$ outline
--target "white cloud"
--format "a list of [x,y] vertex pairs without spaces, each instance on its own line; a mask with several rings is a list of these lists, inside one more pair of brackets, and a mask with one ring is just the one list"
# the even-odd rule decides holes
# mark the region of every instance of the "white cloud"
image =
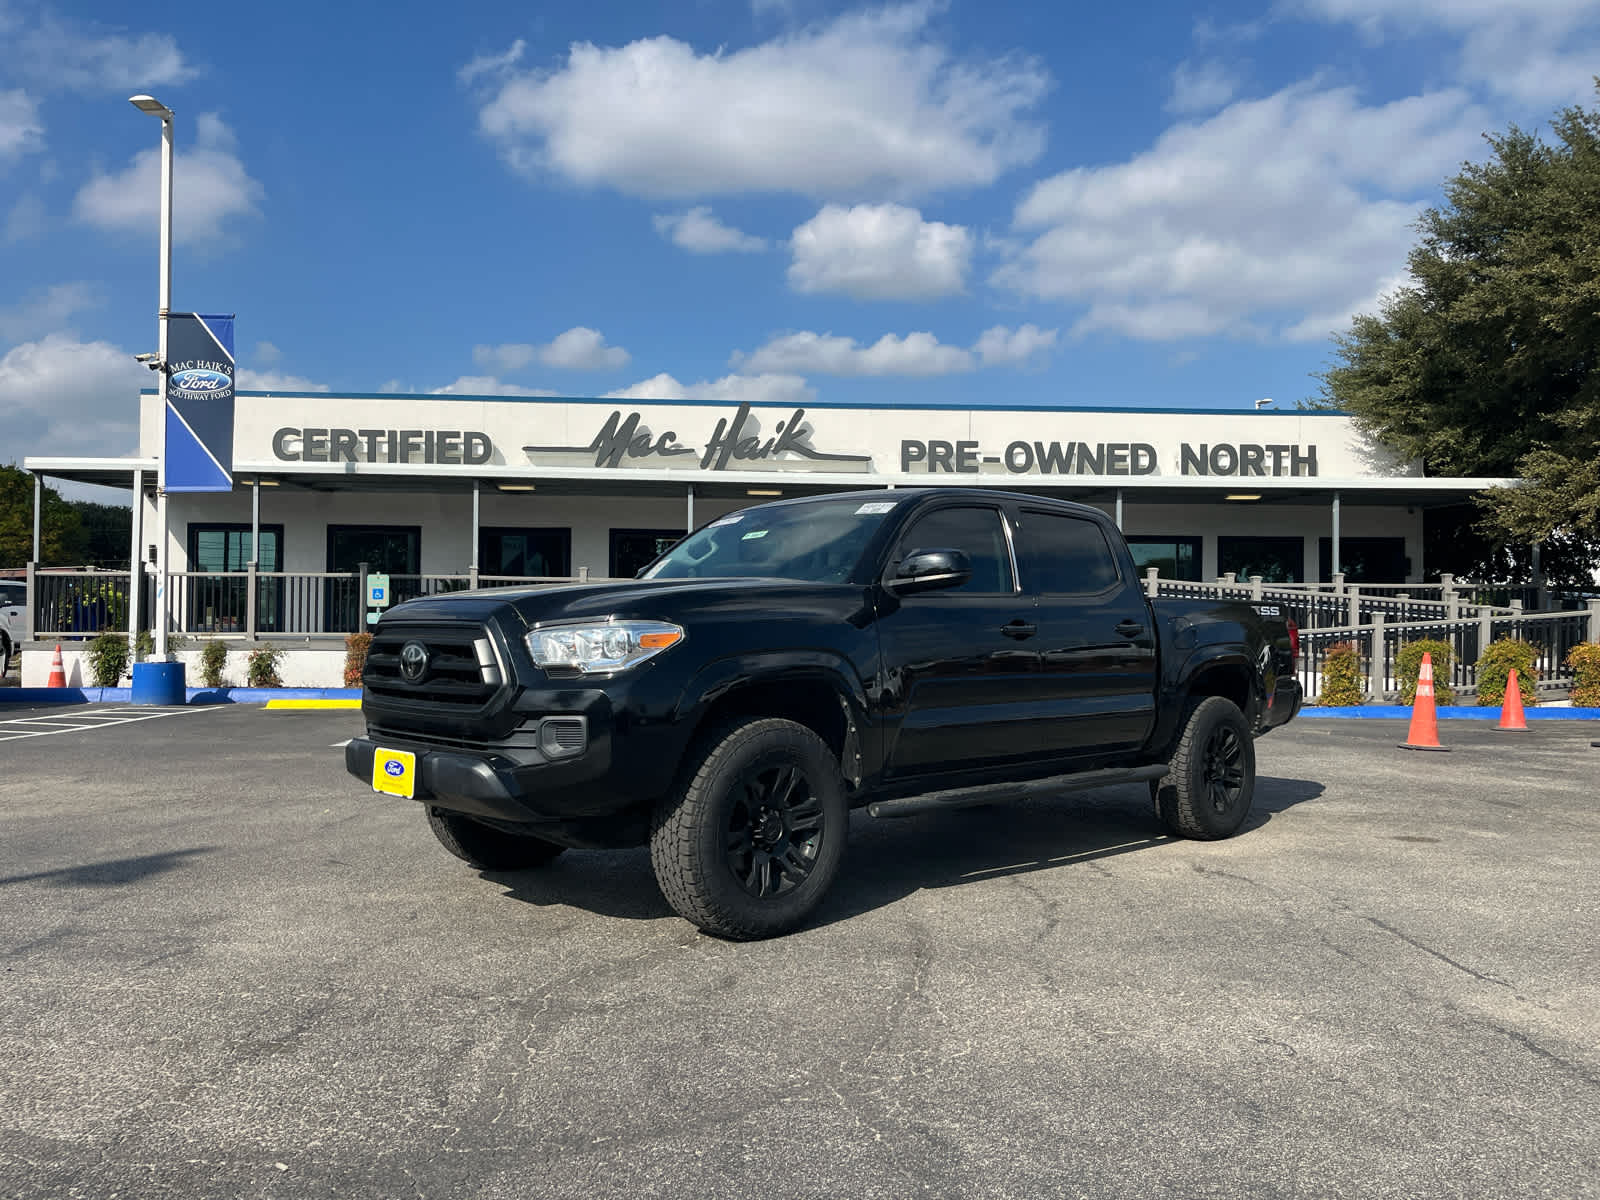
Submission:
[[867,347],[848,337],[804,330],[777,336],[750,354],[734,354],[732,363],[742,370],[796,374],[813,373],[841,376],[883,377],[888,376],[928,377],[969,372],[980,367],[1021,366],[1054,348],[1059,332],[1027,324],[1013,331],[1000,325],[985,331],[971,349],[943,343],[930,332],[913,332],[902,337],[888,333]]
[[332,389],[327,385],[299,376],[274,370],[258,370],[240,367],[236,374],[236,386],[241,390],[270,392],[284,394],[327,393]]
[[547,344],[513,343],[475,346],[473,352],[474,363],[501,371],[518,371],[536,361],[551,368],[589,370],[616,369],[626,365],[632,356],[624,348],[607,345],[601,331],[579,326],[567,330]]
[[606,346],[603,334],[596,330],[581,326],[566,330],[540,351],[539,358],[544,365],[555,368],[595,370],[620,368],[630,361],[630,354],[622,347]]
[[692,399],[730,403],[769,403],[802,405],[815,400],[815,392],[800,376],[776,373],[751,375],[731,374],[720,379],[684,385],[669,374],[662,373],[628,387],[605,393],[606,398],[623,399]]
[[1260,100],[1238,102],[1203,122],[1178,124],[1161,136],[1153,147],[1122,164],[1068,170],[1035,186],[1017,207],[1016,226],[1035,235],[1030,245],[996,274],[996,281],[1028,296],[1086,304],[1075,332],[1104,329],[1154,341],[1222,333],[1255,338],[1298,324],[1310,314],[1339,312],[1367,297],[1403,262],[1414,238],[1413,222],[1426,197],[1477,147],[1487,120],[1459,89],[1426,94],[1379,106],[1363,106],[1352,89],[1318,90],[1301,84]]
[[[237,144],[231,132],[216,114],[202,114],[196,121],[196,148],[178,150],[175,156],[173,214],[175,240],[181,243],[213,241],[223,236],[225,223],[235,218],[257,214],[264,189],[248,174],[235,152]],[[160,169],[158,148],[152,147],[137,154],[126,169],[112,174],[98,174],[79,190],[73,207],[76,219],[104,230],[154,232],[159,222]]]
[[557,69],[516,74],[491,90],[480,111],[480,127],[514,169],[530,173],[550,171],[575,182],[652,196],[696,196],[742,192],[792,192],[808,195],[910,195],[943,188],[987,186],[1009,168],[1034,161],[1043,150],[1043,130],[1027,119],[1050,85],[1044,70],[1030,59],[960,57],[929,30],[934,0],[923,0],[840,16],[737,51],[703,53],[666,35],[611,48],[576,42]]
[[199,69],[187,62],[171,34],[131,34],[90,23],[64,22],[47,13],[34,25],[11,35],[5,62],[12,72],[47,88],[86,91],[113,91],[182,84],[199,75]]
[[59,331],[77,313],[100,306],[104,301],[100,287],[92,283],[79,281],[54,285],[31,293],[18,303],[0,311],[0,341],[14,342],[43,336],[52,331]]
[[1460,69],[1464,77],[1523,103],[1584,102],[1591,98],[1600,55],[1600,0],[1300,0],[1299,7],[1311,16],[1331,22],[1353,25],[1375,42],[1393,34],[1404,36],[1442,31],[1460,39]]
[[522,59],[525,49],[525,41],[517,38],[506,51],[498,55],[486,54],[475,57],[458,71],[458,79],[461,84],[469,86],[483,76],[503,74]]
[[[462,376],[444,387],[430,389],[430,394],[450,394],[496,396],[552,396],[560,394],[548,389],[534,388],[503,382],[494,376]],[[384,386],[383,391],[396,391],[395,380]]]
[[257,342],[254,351],[254,359],[263,366],[269,366],[279,361],[282,356],[281,350],[274,344],[269,341],[262,340]]
[[18,158],[43,146],[44,127],[39,117],[37,102],[21,89],[0,90],[0,165],[10,158]]
[[765,239],[744,233],[727,225],[718,219],[707,206],[697,206],[686,211],[672,214],[659,214],[653,217],[653,223],[658,233],[669,238],[674,244],[693,253],[710,254],[730,252],[749,253],[762,251],[769,245]]
[[914,331],[903,338],[889,333],[865,348],[849,337],[801,331],[774,338],[738,363],[742,368],[755,371],[810,372],[841,376],[936,376],[973,370],[975,364],[971,351],[942,343],[931,333]]
[[83,342],[68,333],[52,333],[38,340],[20,343],[0,358],[0,412],[6,413],[6,454],[19,460],[30,454],[130,455],[138,451],[138,389],[148,384],[149,371],[133,361],[130,353],[105,341]]
[[922,220],[919,210],[895,204],[859,205],[850,208],[829,204],[794,231],[790,244],[794,258],[787,274],[791,288],[804,293],[841,292],[859,299],[930,299],[962,292],[972,255],[973,237],[966,227]]
[[1232,99],[1237,90],[1237,79],[1224,67],[1216,61],[1207,61],[1196,64],[1186,60],[1174,70],[1172,85],[1172,93],[1166,105],[1168,111],[1184,115],[1215,111]]
[[973,349],[984,367],[1023,366],[1054,349],[1058,339],[1058,329],[1042,330],[1029,322],[1014,330],[1001,326],[992,327],[981,335]]

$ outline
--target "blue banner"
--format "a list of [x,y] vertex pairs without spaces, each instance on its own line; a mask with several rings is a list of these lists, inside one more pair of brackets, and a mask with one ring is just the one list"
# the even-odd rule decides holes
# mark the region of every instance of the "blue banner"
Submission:
[[215,315],[171,313],[167,322],[167,398],[165,420],[165,485],[167,492],[204,492],[231,491],[234,418],[234,393],[233,314]]

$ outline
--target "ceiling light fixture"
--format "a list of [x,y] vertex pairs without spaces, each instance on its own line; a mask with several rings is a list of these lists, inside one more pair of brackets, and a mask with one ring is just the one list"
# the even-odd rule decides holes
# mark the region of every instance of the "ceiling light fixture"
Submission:
[[766,489],[752,488],[747,490],[747,495],[751,497],[779,497],[783,495],[782,489]]
[[1261,494],[1255,493],[1235,493],[1225,495],[1225,500],[1230,501],[1258,501],[1262,498]]
[[497,485],[498,490],[506,492],[532,492],[536,490],[536,485],[530,484],[515,484],[501,483]]

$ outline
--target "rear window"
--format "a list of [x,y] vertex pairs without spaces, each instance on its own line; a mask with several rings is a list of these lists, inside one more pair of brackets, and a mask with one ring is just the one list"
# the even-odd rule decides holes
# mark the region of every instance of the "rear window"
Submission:
[[1022,514],[1021,535],[1027,554],[1027,577],[1024,581],[1026,589],[1049,594],[1089,594],[1101,592],[1118,582],[1118,573],[1115,558],[1100,526],[1092,520],[1063,514],[1026,509]]

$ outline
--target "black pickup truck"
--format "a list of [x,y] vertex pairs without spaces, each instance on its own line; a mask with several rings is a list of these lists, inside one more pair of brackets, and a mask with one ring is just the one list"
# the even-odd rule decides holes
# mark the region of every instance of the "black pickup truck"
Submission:
[[348,743],[347,770],[374,790],[419,801],[444,847],[480,870],[511,870],[543,865],[567,848],[649,847],[659,885],[673,909],[709,933],[740,940],[780,934],[805,920],[839,872],[851,808],[882,817],[1129,781],[1147,782],[1159,819],[1173,835],[1211,840],[1238,832],[1252,804],[1255,739],[1298,712],[1297,631],[1267,607],[1231,602],[1148,599],[1117,527],[1095,508],[1026,495],[953,488],[837,494],[758,505],[711,522],[682,540],[633,580],[463,592],[413,600],[389,610],[376,627],[363,675],[367,736]]

